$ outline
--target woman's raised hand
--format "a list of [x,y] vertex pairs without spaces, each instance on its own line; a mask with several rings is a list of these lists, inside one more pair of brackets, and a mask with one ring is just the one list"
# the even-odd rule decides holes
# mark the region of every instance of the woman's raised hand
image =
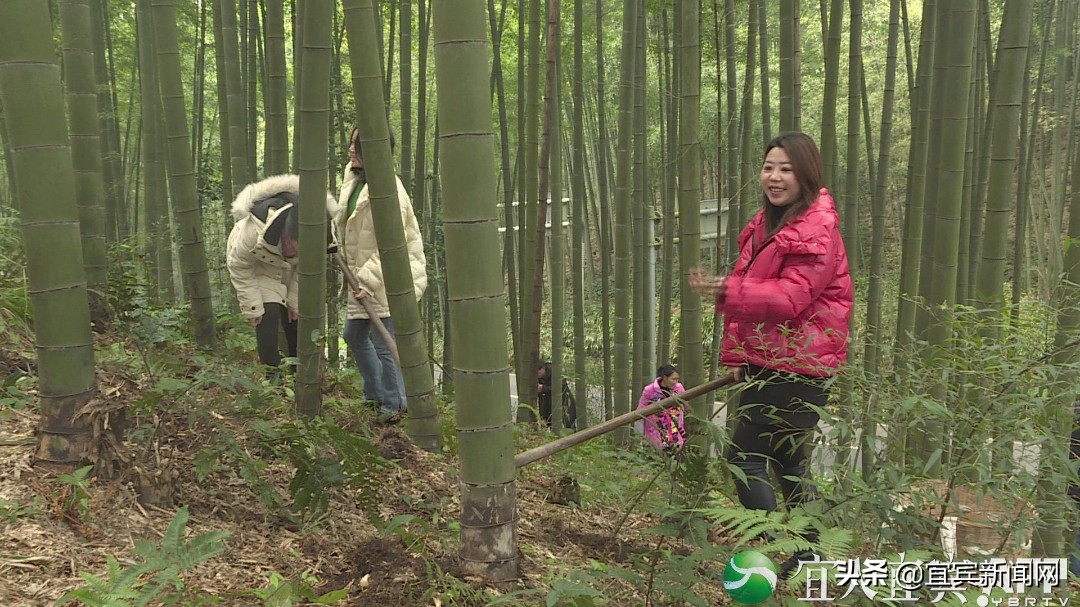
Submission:
[[706,274],[698,267],[692,267],[689,272],[689,285],[702,296],[715,299],[721,299],[724,292],[725,281],[725,277]]

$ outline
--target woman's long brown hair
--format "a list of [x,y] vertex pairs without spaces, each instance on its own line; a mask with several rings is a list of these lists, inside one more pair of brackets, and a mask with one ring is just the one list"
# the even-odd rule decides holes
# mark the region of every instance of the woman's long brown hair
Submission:
[[771,224],[769,209],[771,205],[766,194],[762,193],[762,205],[765,210],[766,225],[769,236],[773,235],[782,227],[796,218],[813,204],[817,198],[823,185],[823,160],[816,144],[812,138],[801,132],[792,131],[779,134],[766,145],[764,159],[773,148],[781,148],[786,152],[800,188],[799,199],[784,209],[775,225]]

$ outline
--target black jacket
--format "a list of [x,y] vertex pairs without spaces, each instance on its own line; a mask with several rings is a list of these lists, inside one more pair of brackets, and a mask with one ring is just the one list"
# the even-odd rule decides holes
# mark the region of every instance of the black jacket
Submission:
[[[552,373],[549,365],[544,378],[538,380],[540,386],[538,396],[538,407],[541,418],[550,426],[552,417]],[[568,382],[564,377],[562,386],[563,425],[567,428],[574,428],[576,424],[576,402],[573,392]]]

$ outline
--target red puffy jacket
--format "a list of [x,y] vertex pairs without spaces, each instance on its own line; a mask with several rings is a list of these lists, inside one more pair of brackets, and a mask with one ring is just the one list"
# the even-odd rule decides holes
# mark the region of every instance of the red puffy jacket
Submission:
[[717,311],[725,314],[721,358],[725,365],[736,366],[748,363],[770,369],[812,376],[829,376],[846,361],[849,320],[853,309],[853,290],[845,247],[839,229],[839,220],[832,197],[823,187],[817,200],[796,219],[768,239],[763,212],[757,214],[739,236],[740,254],[732,272],[725,281],[725,299],[717,302]]

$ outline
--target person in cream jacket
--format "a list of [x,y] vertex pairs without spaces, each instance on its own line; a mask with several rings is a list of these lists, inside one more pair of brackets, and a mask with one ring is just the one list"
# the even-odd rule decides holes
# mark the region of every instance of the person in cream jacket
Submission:
[[[372,213],[358,130],[353,129],[349,148],[350,162],[344,173],[338,204],[340,209],[335,220],[337,238],[347,263],[359,280],[361,291],[352,295],[348,304],[344,338],[362,376],[365,399],[377,403],[381,413],[392,416],[404,413],[407,405],[403,379],[389,348],[371,328],[370,314],[361,301],[366,298],[392,338],[394,333]],[[416,300],[421,300],[427,286],[426,263],[422,238],[410,198],[400,178],[396,178],[398,199],[409,257]]]
[[[283,327],[288,344],[288,355],[296,357],[296,323],[298,304],[298,288],[299,176],[289,174],[272,176],[246,186],[231,205],[231,213],[235,222],[227,242],[226,263],[240,306],[240,311],[256,331],[257,347],[260,360],[267,368],[267,377],[276,378],[281,360],[278,344],[278,324]],[[338,211],[336,201],[328,192],[326,201],[328,218]]]

